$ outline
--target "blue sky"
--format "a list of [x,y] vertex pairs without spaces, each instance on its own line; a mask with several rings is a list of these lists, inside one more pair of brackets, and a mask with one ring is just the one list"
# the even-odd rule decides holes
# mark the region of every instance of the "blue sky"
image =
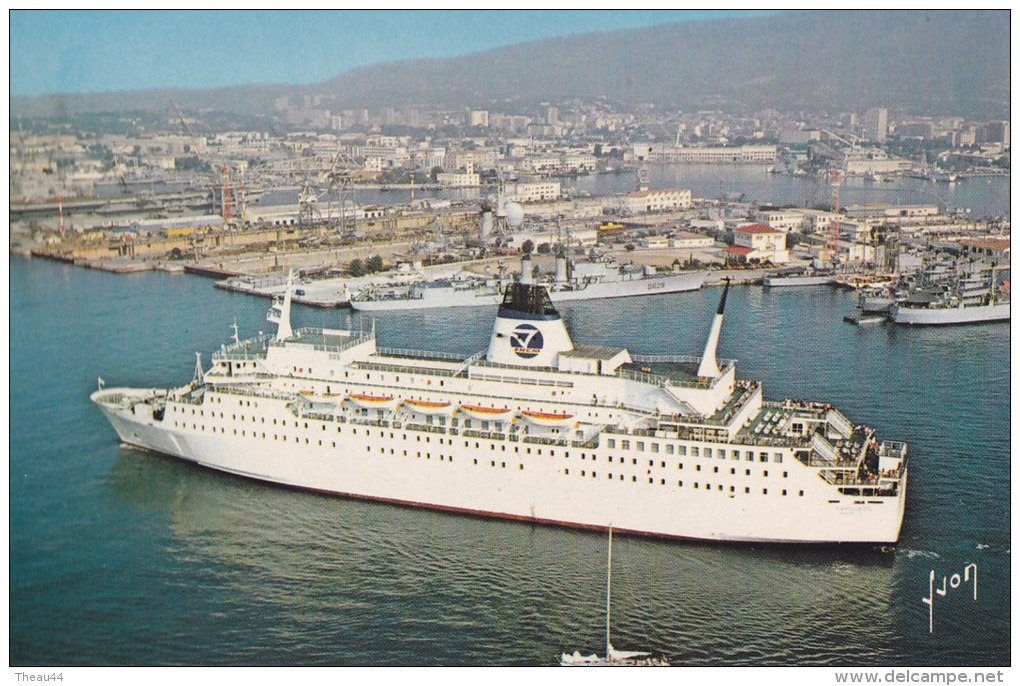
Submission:
[[11,96],[127,90],[162,87],[211,87],[251,83],[314,83],[363,65],[404,59],[454,56],[547,37],[625,29],[686,20],[706,20],[765,12],[655,10],[639,11],[502,11],[379,11],[14,11],[10,13],[10,92]]

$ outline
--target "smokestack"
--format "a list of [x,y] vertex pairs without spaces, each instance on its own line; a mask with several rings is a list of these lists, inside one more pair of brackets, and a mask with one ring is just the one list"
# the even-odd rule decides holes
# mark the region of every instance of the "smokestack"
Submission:
[[530,254],[526,253],[522,258],[521,267],[521,276],[520,283],[525,284],[533,284],[533,269]]
[[721,330],[724,310],[730,282],[727,277],[723,292],[717,310],[697,373],[699,378],[715,379],[721,375],[716,358],[716,351]]
[[568,272],[567,259],[565,255],[561,254],[556,258],[555,283],[566,283],[568,280]]

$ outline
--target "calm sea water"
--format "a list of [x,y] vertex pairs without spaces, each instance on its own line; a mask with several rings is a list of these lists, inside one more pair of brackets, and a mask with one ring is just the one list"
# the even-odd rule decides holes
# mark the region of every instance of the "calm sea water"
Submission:
[[[10,476],[10,659],[12,664],[550,665],[562,650],[599,651],[604,639],[605,535],[487,520],[325,497],[234,478],[119,445],[114,432],[87,399],[101,374],[109,385],[167,386],[189,380],[196,350],[208,354],[228,339],[235,316],[243,336],[266,330],[267,301],[215,290],[208,280],[157,273],[117,276],[43,261],[11,258]],[[840,321],[854,307],[851,296],[822,288],[769,291],[749,286],[731,292],[719,354],[740,359],[739,375],[763,379],[768,398],[808,398],[835,402],[854,420],[875,425],[883,437],[909,441],[912,452],[908,504],[901,542],[892,548],[714,545],[618,537],[614,543],[613,633],[616,646],[649,648],[687,665],[1001,665],[1010,662],[1009,325],[1002,324],[944,329],[854,328]],[[624,345],[643,352],[699,353],[720,291],[573,305],[564,311],[578,342]],[[486,346],[492,312],[456,310],[397,314],[377,320],[382,345],[474,352]],[[928,631],[928,573],[951,576],[972,562],[979,566],[978,601],[963,586],[935,599],[933,636]],[[344,314],[298,308],[296,325],[338,325]]]
[[[688,188],[696,198],[715,199],[742,192],[745,200],[781,205],[813,206],[833,203],[833,188],[826,179],[767,173],[767,165],[650,164],[647,168],[650,188]],[[964,178],[953,184],[938,183],[912,178],[890,178],[890,182],[867,183],[860,177],[844,178],[841,187],[840,205],[845,206],[879,203],[894,205],[920,204],[967,209],[974,218],[1009,216],[1010,176]],[[559,179],[564,190],[582,191],[597,197],[634,191],[636,180],[634,172],[616,174],[610,173]],[[391,205],[410,201],[409,189],[361,189],[355,190],[357,204]],[[415,189],[415,198],[419,200],[432,197],[454,200],[476,200],[489,191],[477,188],[449,189]],[[269,191],[258,202],[263,205],[297,204],[298,188]],[[327,201],[325,195],[320,201],[320,208],[325,214]]]

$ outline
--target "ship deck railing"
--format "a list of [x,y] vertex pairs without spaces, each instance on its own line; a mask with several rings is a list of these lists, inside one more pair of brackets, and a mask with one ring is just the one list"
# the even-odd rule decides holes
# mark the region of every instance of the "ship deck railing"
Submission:
[[464,356],[453,353],[398,348],[382,347],[377,347],[378,354],[396,357],[421,360],[433,360],[457,363],[462,363],[466,360]]
[[434,367],[411,367],[381,362],[369,361],[359,361],[353,365],[360,369],[401,373],[406,373],[444,377],[452,377],[457,375],[458,371],[455,369],[445,369]]
[[219,350],[212,353],[212,361],[229,360],[243,360],[262,359],[274,335],[264,333],[256,337],[225,345]]
[[368,341],[373,340],[373,335],[360,332],[351,332],[349,336],[327,334],[323,329],[309,328],[300,328],[295,331],[293,337],[280,341],[273,339],[267,344],[271,347],[304,347],[323,352],[337,354]]

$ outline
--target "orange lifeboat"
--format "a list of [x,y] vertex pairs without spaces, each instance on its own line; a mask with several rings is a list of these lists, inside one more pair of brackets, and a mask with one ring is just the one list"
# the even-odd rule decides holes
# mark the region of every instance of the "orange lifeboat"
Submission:
[[480,420],[497,421],[509,419],[513,412],[508,408],[494,408],[465,404],[460,404],[460,410],[469,417]]
[[427,415],[447,415],[452,413],[453,407],[450,402],[443,402],[409,399],[403,401],[405,406],[415,412]]
[[377,396],[365,394],[357,394],[351,393],[348,397],[356,406],[366,409],[371,409],[390,410],[395,408],[399,401],[392,396]]
[[561,427],[569,424],[574,417],[574,414],[560,413],[551,413],[532,411],[522,411],[521,415],[525,420],[538,426],[555,427]]

